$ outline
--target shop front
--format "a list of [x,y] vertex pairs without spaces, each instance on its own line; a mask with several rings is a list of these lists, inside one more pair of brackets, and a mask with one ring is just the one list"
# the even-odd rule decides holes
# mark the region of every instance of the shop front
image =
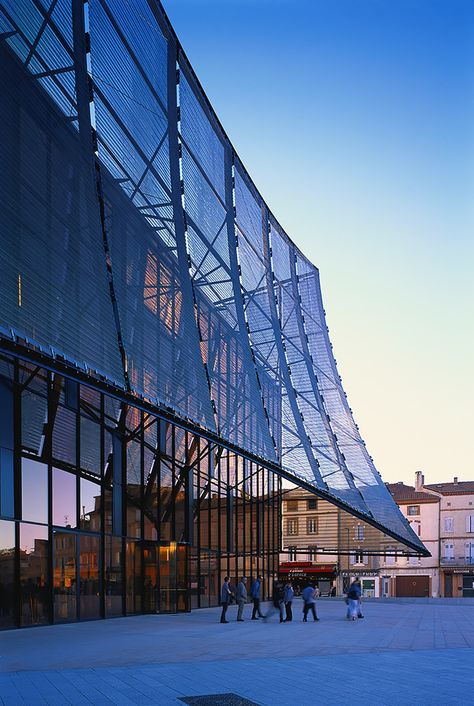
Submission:
[[444,572],[444,597],[455,597],[470,598],[474,597],[474,568],[457,568]]
[[279,579],[285,582],[289,580],[292,582],[296,595],[299,595],[305,586],[310,583],[318,586],[321,595],[326,596],[330,595],[331,590],[335,583],[337,575],[337,565],[333,564],[315,564],[311,562],[281,562],[279,568]]
[[365,598],[370,598],[379,597],[379,575],[378,571],[360,570],[352,570],[350,571],[342,571],[340,575],[342,579],[342,593],[347,593],[350,585],[357,577],[361,580],[362,596]]

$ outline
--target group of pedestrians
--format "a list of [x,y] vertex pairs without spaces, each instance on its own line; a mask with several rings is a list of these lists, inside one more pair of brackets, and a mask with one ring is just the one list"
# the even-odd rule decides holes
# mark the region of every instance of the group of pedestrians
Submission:
[[[278,612],[280,623],[292,622],[293,618],[292,604],[294,597],[294,590],[290,580],[285,584],[279,580],[273,583],[272,602],[266,614],[262,613],[260,605],[261,601],[262,576],[257,576],[250,587],[250,597],[253,601],[252,620],[262,619],[267,620],[274,614]],[[242,577],[234,591],[229,579],[226,575],[221,591],[221,603],[222,609],[220,623],[226,623],[230,622],[226,618],[228,607],[234,600],[238,604],[237,621],[243,622],[244,607],[248,600],[249,595],[247,589],[247,577]],[[356,578],[351,584],[346,597],[347,608],[346,619],[353,620],[364,617],[361,608],[361,590],[360,579]],[[303,601],[303,622],[307,622],[309,613],[313,616],[313,621],[319,621],[316,609],[316,599],[320,596],[318,587],[309,583],[303,590],[301,594]]]
[[[260,605],[261,597],[262,577],[258,576],[252,583],[250,591],[250,596],[253,602],[252,620],[262,619],[267,620],[277,612],[281,623],[293,621],[292,605],[294,597],[294,589],[290,581],[285,584],[279,580],[273,583],[272,602],[266,614],[262,613]],[[220,623],[229,623],[226,617],[228,606],[235,600],[238,606],[237,615],[237,621],[244,622],[243,613],[244,607],[248,600],[247,583],[247,577],[242,577],[235,590],[230,586],[230,579],[226,575],[221,591],[221,603],[222,609]],[[307,623],[307,618],[310,611],[314,621],[318,621],[316,610],[316,599],[320,593],[317,588],[310,584],[302,591],[303,605],[303,621]]]

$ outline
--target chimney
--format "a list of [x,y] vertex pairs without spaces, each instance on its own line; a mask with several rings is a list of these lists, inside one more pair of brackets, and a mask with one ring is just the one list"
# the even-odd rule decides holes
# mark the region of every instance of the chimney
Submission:
[[454,484],[457,485],[458,483],[458,477],[454,477]]
[[415,476],[415,490],[418,491],[422,491],[423,489],[424,482],[425,480],[422,471],[416,471]]

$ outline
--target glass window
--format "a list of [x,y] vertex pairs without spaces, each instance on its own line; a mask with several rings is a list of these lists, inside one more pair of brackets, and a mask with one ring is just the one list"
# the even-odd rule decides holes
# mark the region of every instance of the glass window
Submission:
[[127,614],[140,613],[142,609],[142,601],[141,574],[142,570],[141,565],[141,552],[140,543],[133,541],[127,541],[126,546],[126,610]]
[[77,456],[76,451],[77,447],[76,440],[76,413],[60,405],[58,405],[54,419],[53,436],[53,458],[69,466],[76,467],[77,463]]
[[76,476],[60,469],[53,468],[53,524],[57,526],[75,528],[77,523],[76,512]]
[[410,516],[415,516],[420,514],[420,506],[418,505],[408,505],[407,508],[407,515]]
[[[385,556],[385,561],[386,565],[394,565],[396,560],[396,557],[392,554],[386,553]],[[387,547],[387,552],[392,551],[393,551],[393,548],[389,547]]]
[[450,560],[454,559],[454,545],[451,543],[445,543],[444,546],[444,558]]
[[21,464],[22,484],[22,519],[33,522],[44,523],[48,523],[48,470],[46,465],[30,459],[22,458]]
[[15,523],[0,520],[0,627],[11,627],[15,625],[14,612],[14,573],[15,541]]
[[454,532],[454,518],[452,517],[445,517],[444,520],[444,531],[447,532]]
[[81,619],[90,619],[100,617],[99,584],[100,550],[100,537],[88,535],[79,536],[79,557],[80,601],[80,615]]
[[289,519],[287,522],[287,534],[290,535],[297,535],[298,533],[298,520],[296,519]]
[[363,541],[364,539],[365,531],[365,527],[362,525],[358,524],[355,528],[355,540],[359,541]]
[[100,485],[81,477],[80,482],[80,528],[94,532],[99,532],[101,527],[101,489]]
[[100,475],[101,469],[101,442],[100,425],[87,417],[81,416],[80,421],[80,465],[82,469],[87,470],[97,475]]
[[466,532],[474,532],[474,515],[470,515],[466,517]]
[[50,600],[48,574],[49,547],[48,542],[48,528],[40,525],[21,523],[20,528],[20,581],[21,625],[26,626],[40,624],[47,624],[49,620],[49,608]]
[[316,510],[317,508],[317,499],[315,498],[313,499],[309,499],[307,502],[307,509],[310,510]]
[[288,560],[291,561],[297,561],[297,547],[288,547]]
[[107,616],[113,616],[122,615],[123,578],[122,561],[122,539],[110,536],[105,536],[105,611]]
[[69,532],[53,531],[53,569],[54,591],[54,618],[55,622],[69,622],[77,619],[77,580],[76,569],[77,565],[76,556],[76,534]]
[[308,518],[307,523],[307,530],[308,534],[317,534],[318,532],[318,524],[317,519],[318,518],[314,517],[312,518]]

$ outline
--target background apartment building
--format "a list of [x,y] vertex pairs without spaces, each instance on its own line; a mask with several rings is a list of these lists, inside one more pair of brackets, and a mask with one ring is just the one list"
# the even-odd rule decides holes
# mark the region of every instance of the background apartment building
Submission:
[[458,481],[457,476],[450,482],[424,485],[424,478],[420,472],[417,478],[420,487],[424,493],[432,495],[439,499],[440,514],[439,523],[439,551],[440,595],[447,597],[474,597],[474,481]]
[[395,596],[436,597],[440,594],[439,565],[439,539],[440,505],[439,497],[423,492],[418,483],[418,488],[400,482],[386,485],[399,506],[401,511],[431,554],[431,558],[409,557],[397,554],[393,555],[388,551],[391,545],[387,542],[387,552],[381,559],[382,587],[381,596]]
[[387,484],[389,491],[405,517],[430,553],[431,557],[408,556],[406,551],[389,537],[344,512],[333,505],[299,488],[284,492],[282,507],[282,528],[283,552],[280,558],[279,574],[281,579],[291,578],[297,590],[310,580],[317,581],[323,595],[336,585],[338,596],[346,590],[351,580],[357,575],[361,580],[364,597],[474,597],[474,481],[459,482],[456,477],[452,482],[425,485],[423,474],[417,471],[414,487],[402,482]]

